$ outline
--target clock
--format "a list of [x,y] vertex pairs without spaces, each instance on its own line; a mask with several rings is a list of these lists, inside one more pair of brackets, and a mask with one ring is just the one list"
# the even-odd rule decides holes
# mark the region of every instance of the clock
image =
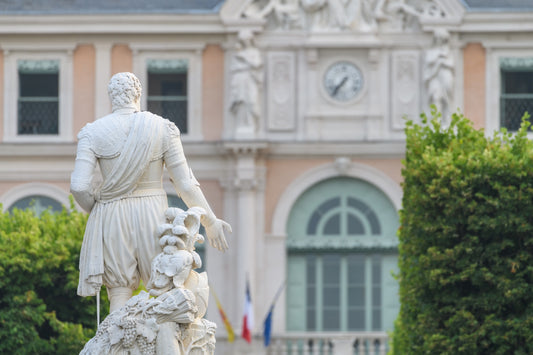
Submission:
[[348,61],[338,61],[333,64],[324,72],[323,83],[325,91],[330,98],[338,102],[347,102],[355,98],[361,91],[364,83],[362,73],[356,65]]

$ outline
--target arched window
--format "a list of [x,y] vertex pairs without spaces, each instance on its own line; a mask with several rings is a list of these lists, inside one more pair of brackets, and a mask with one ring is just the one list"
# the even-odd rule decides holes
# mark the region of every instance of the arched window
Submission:
[[[202,244],[195,244],[196,251],[201,258],[202,262],[202,267],[195,270],[200,273],[204,271],[206,266],[207,261],[205,257],[206,256],[205,249],[205,245],[208,241],[205,233],[205,229],[202,224],[198,232],[206,238],[205,242]],[[182,199],[176,195],[170,194],[167,193],[167,198],[169,207],[175,207],[179,208],[183,210],[189,209]]]
[[49,197],[41,195],[31,195],[26,197],[19,199],[12,204],[8,209],[10,212],[16,209],[24,210],[25,209],[30,209],[34,210],[35,214],[39,215],[47,209],[49,209],[54,212],[61,212],[63,207],[61,203]]
[[398,311],[397,283],[390,274],[397,269],[397,242],[396,231],[399,225],[398,214],[392,203],[383,192],[368,182],[352,178],[332,178],[318,183],[302,194],[292,208],[287,226],[288,274],[287,329],[291,331],[376,331],[391,330]]

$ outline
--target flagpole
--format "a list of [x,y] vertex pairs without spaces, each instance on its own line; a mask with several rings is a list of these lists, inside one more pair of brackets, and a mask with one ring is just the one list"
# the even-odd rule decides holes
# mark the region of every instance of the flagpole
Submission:
[[278,289],[275,295],[264,321],[264,343],[265,347],[268,347],[270,343],[271,336],[272,330],[272,322],[274,307],[275,304],[279,298],[286,284],[286,278],[284,281]]

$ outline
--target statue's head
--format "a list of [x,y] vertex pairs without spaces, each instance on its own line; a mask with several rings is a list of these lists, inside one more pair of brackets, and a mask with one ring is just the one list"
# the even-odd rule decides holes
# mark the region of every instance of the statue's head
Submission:
[[114,75],[110,80],[108,86],[108,92],[112,105],[112,110],[114,111],[121,108],[135,108],[136,110],[140,110],[140,100],[142,89],[139,79],[132,73],[128,72],[122,72]]

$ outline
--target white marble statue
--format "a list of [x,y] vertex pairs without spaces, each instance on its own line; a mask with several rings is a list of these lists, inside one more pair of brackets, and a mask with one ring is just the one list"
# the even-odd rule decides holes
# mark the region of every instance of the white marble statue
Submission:
[[230,86],[230,105],[229,109],[234,119],[236,132],[237,136],[253,138],[257,130],[261,113],[261,109],[260,94],[263,81],[263,63],[260,50],[253,44],[253,33],[249,30],[241,30],[238,35],[237,49],[232,59],[230,70],[231,75]]
[[202,318],[206,313],[209,294],[207,276],[205,272],[199,274],[192,270],[201,266],[201,260],[194,248],[195,242],[203,242],[203,236],[198,234],[201,216],[206,214],[202,208],[194,207],[186,211],[176,208],[169,208],[165,214],[165,222],[158,227],[159,244],[164,250],[152,260],[152,272],[150,283],[153,287],[149,294],[144,291],[128,300],[125,305],[111,313],[99,326],[96,335],[85,346],[80,355],[126,354],[130,355],[171,354],[178,355],[201,354],[210,355],[214,354],[216,324]]
[[435,105],[437,109],[441,112],[444,124],[448,124],[451,112],[450,107],[452,100],[454,80],[454,59],[453,54],[449,45],[449,34],[447,30],[439,28],[434,30],[433,43],[432,47],[425,52],[423,76],[427,90],[428,100],[430,105]]
[[[150,278],[152,261],[162,250],[155,232],[158,226],[165,221],[164,213],[168,207],[166,194],[162,187],[163,167],[167,168],[176,191],[189,207],[198,206],[205,210],[202,220],[208,240],[212,246],[222,251],[228,248],[224,232],[232,231],[229,224],[217,218],[209,206],[185,158],[178,129],[175,124],[152,113],[140,111],[141,84],[133,73],[118,73],[111,78],[108,89],[114,112],[87,125],[80,131],[75,167],[71,177],[71,191],[79,205],[90,213],[83,241],[80,257],[80,274],[78,292],[79,296],[92,296],[98,293],[103,283],[107,288],[112,312],[124,306],[142,279],[148,289],[153,288]],[[93,178],[98,164],[103,180],[99,186],[93,186]]]

